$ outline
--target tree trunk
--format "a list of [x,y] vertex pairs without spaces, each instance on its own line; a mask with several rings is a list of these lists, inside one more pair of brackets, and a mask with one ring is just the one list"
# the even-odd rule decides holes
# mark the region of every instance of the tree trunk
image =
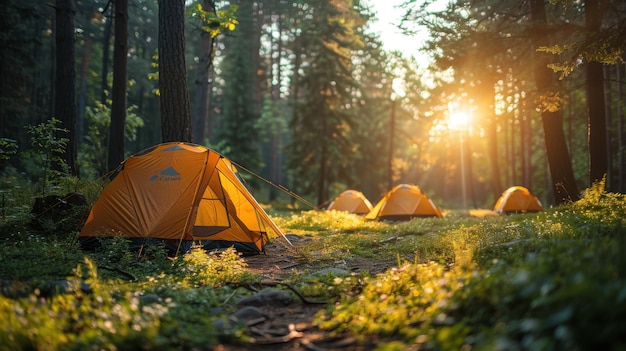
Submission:
[[502,142],[503,147],[503,151],[505,163],[506,167],[504,167],[504,182],[507,188],[512,185],[511,173],[512,175],[511,166],[513,163],[512,157],[510,153],[510,148],[509,146],[511,142],[509,135],[509,125],[508,118],[505,114],[501,114],[500,118],[502,129],[502,133],[504,137],[503,144]]
[[[108,96],[107,91],[109,90],[108,79],[108,75],[110,52],[110,45],[112,29],[112,25],[114,16],[113,6],[110,11],[111,11],[107,22],[105,28],[102,41],[103,49],[102,57],[103,59],[102,63],[101,76],[101,96],[100,101],[103,105],[107,105],[107,98]],[[112,6],[110,3],[109,6]]]
[[[585,67],[586,79],[585,83],[586,87],[588,112],[588,134],[589,156],[589,179],[590,185],[597,181],[602,180],[607,173],[608,169],[606,142],[606,125],[604,103],[604,88],[602,64],[598,62],[588,62]],[[585,10],[585,22],[588,33],[592,34],[597,33],[600,29],[601,20],[597,0],[585,0],[584,8]]]
[[606,159],[607,166],[606,175],[606,182],[605,186],[608,191],[612,192],[616,191],[615,169],[612,159],[614,141],[612,131],[613,120],[611,105],[611,101],[613,100],[612,91],[612,77],[611,66],[602,65],[604,93],[603,100],[605,123],[605,137]]
[[394,141],[395,137],[396,113],[396,103],[394,99],[392,99],[391,102],[390,116],[389,125],[389,133],[388,154],[387,167],[388,165],[387,176],[388,183],[387,188],[392,189],[394,181],[393,167],[394,157]]
[[159,74],[160,108],[162,131],[162,142],[178,141],[189,142],[192,140],[191,122],[185,58],[184,7],[184,0],[159,0],[159,34],[158,38],[159,60]]
[[62,128],[67,131],[67,135],[58,135],[61,137],[69,139],[66,148],[65,158],[70,174],[77,176],[78,172],[76,166],[77,150],[77,122],[76,87],[74,22],[75,8],[74,0],[56,0],[56,72],[55,85],[56,87],[54,117],[62,121]]
[[125,126],[126,117],[127,67],[128,37],[128,0],[115,0],[115,15],[114,61],[111,118],[111,122],[109,130],[108,159],[108,169],[114,168],[124,160]]
[[616,63],[617,87],[617,93],[618,98],[616,115],[618,119],[617,136],[618,134],[618,155],[617,159],[619,180],[618,191],[622,193],[626,192],[626,166],[624,134],[625,132],[624,115],[623,113],[624,109],[623,105],[626,98],[624,92],[622,79],[623,79],[622,69],[624,68],[624,64]]
[[[322,142],[322,147],[320,152],[319,159],[320,164],[317,185],[317,205],[321,206],[329,199],[328,192],[328,173],[327,169],[328,163],[328,149],[326,143]],[[327,131],[327,120],[326,116],[321,116],[321,124],[322,135],[326,135]]]
[[[497,129],[498,123],[498,116],[494,112],[492,105],[494,105],[494,85],[497,78],[491,75],[478,85],[476,91],[476,99],[477,105],[476,116],[485,116],[485,132],[487,153],[491,172],[491,186],[493,194],[499,194],[503,192],[500,166],[499,161],[500,154],[498,150],[499,146]],[[481,93],[483,92],[492,92],[490,93]]]
[[531,130],[531,116],[530,112],[527,108],[526,101],[526,97],[521,97],[521,113],[522,117],[521,126],[521,134],[522,146],[521,151],[523,163],[522,171],[523,177],[523,185],[529,188],[532,188],[531,176],[532,174],[532,163],[531,156],[533,153],[533,148]]
[[[193,142],[200,144],[204,143],[206,139],[212,139],[209,133],[210,119],[209,109],[210,93],[210,88],[209,79],[214,52],[214,47],[215,41],[208,32],[202,31],[200,41],[200,49],[198,66],[196,78],[196,82],[197,88],[195,96],[195,110],[193,116]],[[215,13],[215,5],[214,0],[203,0],[203,10]]]
[[[546,150],[554,194],[554,203],[558,205],[570,201],[575,201],[579,199],[578,191],[573,173],[571,161],[567,147],[562,124],[562,111],[543,108],[541,112]],[[539,94],[549,96],[553,91],[555,86],[554,77],[555,73],[548,67],[550,60],[549,54],[537,53],[536,62],[534,69],[536,86]],[[530,0],[531,17],[537,30],[536,47],[549,45],[549,33],[542,29],[547,23],[544,0]]]
[[79,80],[80,82],[80,89],[78,99],[77,122],[77,143],[79,149],[85,132],[84,123],[84,118],[87,101],[87,83],[89,76],[89,65],[91,61],[92,49],[92,37],[86,36],[83,49],[84,51],[80,65],[81,67]]
[[[270,82],[276,80],[277,83],[272,85],[271,98],[272,96],[272,105],[277,106],[281,98],[280,92],[282,81],[282,73],[283,69],[281,64],[283,56],[283,42],[282,38],[283,26],[282,16],[278,15],[276,22],[277,30],[278,34],[276,38],[276,42],[277,50],[276,55],[272,54],[271,63],[273,68],[275,65],[279,68],[276,71],[276,77],[274,77],[274,70],[270,68]],[[270,135],[270,153],[269,157],[270,163],[270,179],[278,184],[282,183],[281,173],[282,167],[282,135],[283,131],[280,129]],[[271,202],[277,200],[278,192],[275,187],[270,187],[269,192],[269,201]],[[280,116],[275,116],[278,118],[283,118]]]
[[491,173],[491,180],[492,190],[494,194],[501,194],[504,190],[502,187],[501,174],[499,164],[498,146],[497,133],[497,116],[492,113],[492,117],[488,120],[486,128],[486,133],[488,153],[490,163]]

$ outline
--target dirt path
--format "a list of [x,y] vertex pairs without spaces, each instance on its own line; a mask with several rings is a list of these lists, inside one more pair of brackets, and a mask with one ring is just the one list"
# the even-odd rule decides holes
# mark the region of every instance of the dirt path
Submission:
[[[364,343],[359,341],[351,335],[345,334],[337,335],[318,328],[313,323],[315,315],[321,310],[328,307],[328,304],[310,303],[296,298],[293,303],[286,306],[258,306],[264,316],[245,323],[248,327],[247,334],[253,341],[242,345],[232,344],[225,344],[217,346],[213,350],[228,351],[259,350],[264,351],[316,351],[329,350],[360,351],[371,350],[375,348],[376,340],[371,339]],[[289,250],[278,244],[271,244],[267,246],[265,255],[245,257],[249,271],[264,277],[263,281],[276,282],[283,282],[294,274],[317,272],[324,269],[338,269],[354,272],[366,270],[373,275],[380,273],[393,266],[393,262],[359,258],[352,258],[348,260],[314,260],[308,259],[298,254],[298,249],[304,245],[310,245],[312,238],[293,238],[294,248]],[[288,290],[285,285],[281,289]]]

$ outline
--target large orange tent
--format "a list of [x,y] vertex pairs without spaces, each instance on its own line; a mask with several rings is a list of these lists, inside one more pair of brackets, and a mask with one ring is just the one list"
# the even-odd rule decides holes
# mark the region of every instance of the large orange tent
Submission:
[[366,215],[373,209],[372,205],[362,192],[355,190],[345,190],[334,199],[330,204],[327,209],[328,210],[344,211],[355,214],[362,215]]
[[391,220],[409,220],[416,217],[437,217],[442,218],[443,216],[441,212],[437,207],[421,190],[418,186],[407,184],[401,184],[396,186],[384,195],[372,210],[366,217],[368,219]]
[[522,186],[512,186],[502,193],[494,206],[494,212],[501,214],[506,213],[529,212],[537,212],[543,209],[541,204],[537,197],[531,194],[531,192],[526,188]]
[[242,182],[235,166],[219,153],[202,146],[188,143],[174,142],[153,146],[130,157],[121,163],[113,173],[111,179],[92,208],[79,236],[82,244],[93,243],[98,236],[123,235],[142,245],[150,239],[155,239],[178,252],[181,247],[190,247],[192,242],[200,242],[207,248],[233,246],[242,252],[253,253],[262,253],[271,235],[281,237],[288,242],[281,231],[268,216]]

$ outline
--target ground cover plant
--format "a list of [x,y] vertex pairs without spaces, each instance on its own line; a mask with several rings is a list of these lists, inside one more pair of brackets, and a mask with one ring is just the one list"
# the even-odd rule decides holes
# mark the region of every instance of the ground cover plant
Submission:
[[[231,249],[209,252],[197,248],[180,257],[168,257],[163,249],[153,248],[138,255],[130,251],[126,240],[118,236],[103,241],[103,250],[93,253],[82,252],[75,241],[85,209],[78,208],[60,224],[33,225],[33,218],[25,211],[15,210],[28,205],[13,206],[12,216],[3,219],[0,229],[0,348],[15,350],[169,350],[238,350],[249,349],[298,350],[313,349],[323,341],[318,335],[342,338],[338,349],[419,350],[558,350],[623,349],[626,345],[626,280],[625,203],[623,195],[604,192],[602,182],[587,190],[581,201],[538,213],[475,217],[463,212],[447,211],[445,219],[424,218],[398,223],[367,221],[361,217],[334,211],[271,211],[272,218],[287,234],[294,246],[273,240],[266,256],[242,257]],[[267,290],[277,294],[273,301],[287,299],[286,305],[265,308],[262,316],[241,317],[242,301]],[[279,316],[287,321],[288,329],[278,337],[265,337],[277,329],[266,329],[261,333],[258,320],[272,318],[275,325]]]

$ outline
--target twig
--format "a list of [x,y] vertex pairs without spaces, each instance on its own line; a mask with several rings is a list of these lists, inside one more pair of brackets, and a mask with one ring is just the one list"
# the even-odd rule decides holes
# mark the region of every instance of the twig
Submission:
[[107,270],[113,271],[119,273],[128,278],[132,281],[135,282],[139,280],[135,277],[135,276],[130,273],[129,273],[117,268],[105,266],[98,266],[98,268],[101,268]]
[[235,295],[236,291],[236,290],[232,292],[226,299],[222,304],[223,305],[225,304]]
[[286,343],[296,338],[302,337],[304,334],[296,330],[294,324],[289,324],[289,333],[285,335],[276,337],[269,337],[261,339],[252,339],[252,344],[269,344]]
[[295,293],[304,303],[311,304],[327,304],[327,301],[317,301],[311,300],[306,297],[300,292],[292,285],[288,283],[273,281],[262,281],[258,283],[261,285],[267,286],[271,286],[284,285],[285,286]]

